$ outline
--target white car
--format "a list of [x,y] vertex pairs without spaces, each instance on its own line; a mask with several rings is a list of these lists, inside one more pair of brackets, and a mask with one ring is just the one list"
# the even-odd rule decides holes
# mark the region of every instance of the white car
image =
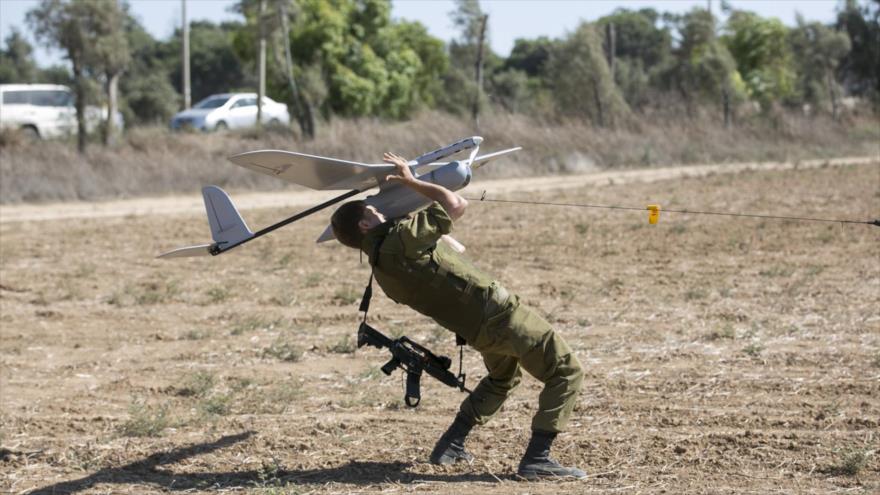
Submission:
[[[0,88],[0,127],[19,129],[35,138],[46,138],[76,135],[76,111],[74,105],[75,98],[72,92],[67,86],[47,84],[2,84]],[[107,111],[95,106],[86,106],[85,115],[87,132],[93,132],[103,119]],[[125,126],[121,113],[117,112],[115,118],[117,128],[121,129]]]
[[[188,128],[208,131],[253,127],[256,123],[257,113],[257,95],[253,93],[225,93],[212,95],[200,101],[190,109],[178,113],[171,119],[170,126],[173,131]],[[262,108],[262,123],[270,125],[289,125],[290,118],[287,106],[264,96]]]

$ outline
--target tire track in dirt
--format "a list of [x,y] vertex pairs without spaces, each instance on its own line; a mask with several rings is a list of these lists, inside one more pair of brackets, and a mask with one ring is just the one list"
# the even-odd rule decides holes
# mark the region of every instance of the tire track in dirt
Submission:
[[[811,169],[829,166],[870,165],[880,165],[880,156],[809,160],[796,162],[761,162],[676,166],[650,169],[614,170],[575,175],[563,175],[474,181],[469,188],[471,193],[479,189],[491,194],[502,194],[514,192],[529,192],[632,183],[648,183],[681,178],[701,177],[720,174],[732,174],[749,171],[773,171],[799,169]],[[26,222],[71,219],[87,219],[153,215],[203,214],[204,208],[201,196],[195,193],[185,196],[152,197],[94,202],[67,202],[63,203],[4,205],[0,206],[0,223]],[[287,191],[231,193],[237,207],[241,210],[290,207],[312,205],[326,200],[334,193],[326,191],[294,190]]]

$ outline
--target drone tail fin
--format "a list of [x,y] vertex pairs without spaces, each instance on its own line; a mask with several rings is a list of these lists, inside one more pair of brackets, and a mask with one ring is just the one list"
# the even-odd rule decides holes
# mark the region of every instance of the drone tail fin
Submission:
[[213,240],[217,245],[236,244],[253,236],[253,232],[248,227],[227,193],[217,186],[205,186],[202,191]]
[[161,254],[157,258],[168,258],[201,256],[212,254],[212,249],[216,246],[222,246],[237,244],[252,237],[253,233],[248,227],[227,193],[217,186],[206,186],[202,191],[209,224],[214,244],[202,244],[180,248]]

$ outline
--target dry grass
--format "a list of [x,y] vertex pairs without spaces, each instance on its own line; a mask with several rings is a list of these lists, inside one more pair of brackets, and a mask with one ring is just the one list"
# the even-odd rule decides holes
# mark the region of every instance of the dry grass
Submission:
[[880,127],[875,116],[856,116],[839,125],[822,116],[810,119],[788,115],[742,119],[733,129],[726,130],[711,116],[701,116],[689,121],[673,114],[654,114],[626,129],[600,129],[581,122],[542,122],[520,115],[500,113],[485,115],[483,128],[474,130],[469,122],[449,115],[427,112],[408,122],[387,122],[376,119],[335,120],[320,127],[316,141],[300,142],[292,132],[269,131],[259,138],[249,131],[220,134],[171,134],[163,128],[135,128],[128,132],[125,142],[114,150],[92,145],[85,156],[78,155],[72,142],[49,142],[31,143],[11,137],[0,139],[0,203],[71,200],[87,200],[160,195],[181,192],[192,194],[208,183],[232,189],[275,190],[294,186],[230,165],[225,157],[244,151],[269,148],[284,149],[367,162],[378,162],[383,151],[392,150],[411,156],[475,133],[485,137],[487,151],[520,145],[525,150],[505,159],[503,166],[487,167],[480,172],[482,177],[523,176],[580,172],[603,168],[742,161],[786,160],[880,154]]
[[[548,318],[585,364],[586,375],[569,430],[554,444],[554,456],[585,469],[591,477],[579,483],[516,483],[511,477],[526,443],[541,385],[528,375],[495,420],[475,430],[467,446],[478,458],[472,466],[436,467],[426,462],[431,447],[453,418],[463,395],[425,377],[422,406],[414,411],[403,407],[401,373],[388,378],[379,371],[389,353],[370,348],[349,353],[359,319],[356,304],[337,299],[337,289],[366,284],[369,268],[343,246],[313,243],[327,219],[318,215],[219,258],[162,261],[154,254],[205,235],[204,219],[191,214],[0,223],[0,326],[0,492],[149,494],[153,493],[427,493],[535,494],[582,493],[877,493],[880,488],[880,458],[877,454],[880,401],[880,229],[863,225],[815,224],[666,214],[651,227],[644,212],[615,212],[479,203],[456,227],[456,237],[468,246],[469,256]],[[527,199],[680,206],[856,218],[880,217],[880,170],[877,164],[738,174],[519,194]],[[387,334],[404,334],[444,355],[457,356],[452,334],[376,292],[370,320]],[[485,373],[478,354],[464,351],[470,386]],[[252,210],[247,213],[260,226],[278,215],[276,210]],[[271,297],[286,290],[297,296],[281,307]]]

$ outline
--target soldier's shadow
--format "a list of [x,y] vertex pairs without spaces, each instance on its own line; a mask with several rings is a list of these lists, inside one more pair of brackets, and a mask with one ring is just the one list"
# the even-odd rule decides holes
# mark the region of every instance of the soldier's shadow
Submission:
[[141,460],[121,466],[106,468],[79,479],[61,482],[32,490],[29,494],[69,494],[85,490],[100,484],[113,484],[150,485],[168,491],[191,490],[195,489],[206,490],[297,484],[324,484],[330,482],[364,485],[383,483],[445,482],[500,482],[499,478],[489,474],[423,474],[407,472],[412,464],[399,462],[368,462],[350,461],[345,465],[321,469],[287,470],[282,468],[245,471],[185,473],[162,469],[162,465],[173,464],[188,458],[223,448],[246,439],[254,433],[249,431],[240,434],[225,436],[214,442],[197,444],[151,455]]

